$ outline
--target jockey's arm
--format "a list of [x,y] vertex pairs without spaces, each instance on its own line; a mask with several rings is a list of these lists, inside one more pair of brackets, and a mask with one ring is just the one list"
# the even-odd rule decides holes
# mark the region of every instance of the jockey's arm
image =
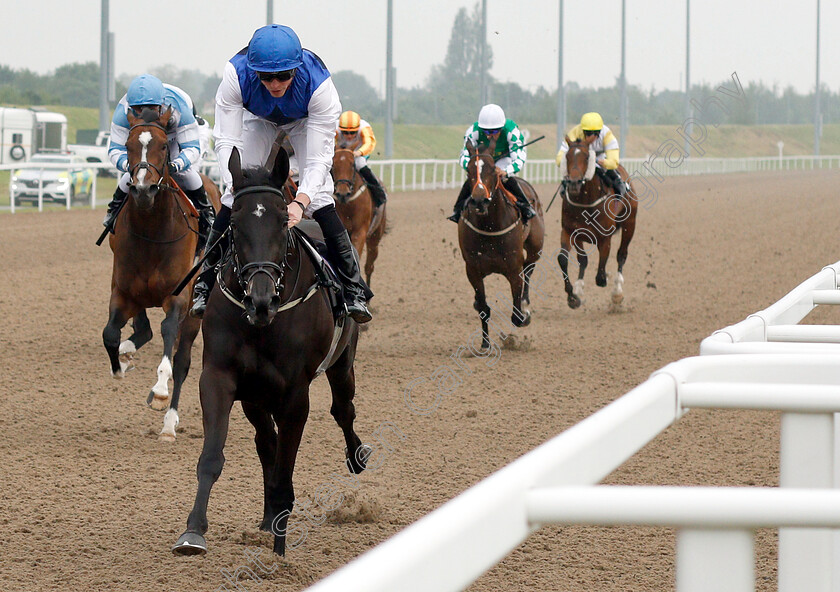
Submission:
[[612,170],[617,168],[619,164],[619,144],[615,136],[611,131],[607,131],[603,138],[604,154],[599,159],[599,163],[605,170]]
[[476,143],[477,139],[477,134],[474,134],[473,125],[467,128],[465,134],[460,159],[460,164],[464,170],[467,170],[468,165],[470,156],[467,147],[467,143],[471,141]]
[[109,160],[120,171],[125,173],[128,169],[128,162],[127,149],[125,144],[127,140],[129,131],[129,126],[126,113],[126,108],[125,97],[123,97],[116,107],[111,123],[108,152]]
[[332,165],[335,143],[335,131],[341,112],[341,105],[338,93],[331,78],[327,78],[314,92],[308,104],[308,116],[306,122],[306,158],[299,158],[299,162],[306,161],[305,168],[299,172],[299,186],[297,196],[307,207],[311,201],[311,196],[327,183]]
[[226,188],[226,194],[231,193],[232,177],[228,166],[229,158],[235,146],[241,153],[243,149],[242,133],[243,125],[243,118],[245,110],[242,99],[241,92],[235,68],[229,61],[225,66],[223,77],[215,97],[215,125],[214,129],[215,149],[217,156],[222,180]]
[[[200,135],[198,125],[192,112],[192,106],[185,104],[178,106],[177,116],[179,116],[175,133],[180,152],[172,161],[179,171],[183,171],[188,169],[199,161],[201,156]],[[173,113],[174,118],[177,113]]]
[[354,152],[356,156],[367,156],[371,154],[376,145],[376,140],[371,127],[369,126],[360,127],[359,133],[361,138],[361,145]]
[[522,133],[518,126],[514,126],[507,135],[507,139],[509,148],[510,163],[505,168],[506,175],[514,175],[520,172],[525,163],[526,156],[526,152],[523,146],[524,142]]

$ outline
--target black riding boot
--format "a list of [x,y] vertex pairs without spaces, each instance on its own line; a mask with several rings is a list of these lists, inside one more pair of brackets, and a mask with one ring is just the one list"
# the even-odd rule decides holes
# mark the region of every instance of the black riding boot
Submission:
[[121,190],[118,185],[114,192],[112,200],[108,205],[106,214],[102,224],[113,234],[114,232],[114,225],[116,217],[122,206],[127,195],[127,193]]
[[458,223],[462,211],[470,195],[470,189],[469,182],[465,181],[457,198],[453,208],[453,213],[446,218],[454,222]]
[[516,197],[518,206],[520,210],[523,221],[526,222],[535,216],[536,212],[527,199],[521,189],[521,188],[514,178],[508,177],[503,183],[506,189],[512,193]]
[[[193,289],[193,303],[189,313],[191,317],[202,318],[205,311],[209,296],[216,280],[216,267],[222,259],[226,248],[226,239],[208,253]],[[207,244],[212,247],[223,233],[227,230],[230,220],[231,210],[223,205],[207,237]]]
[[202,185],[198,189],[185,191],[185,193],[196,208],[199,214],[199,226],[198,231],[199,235],[197,247],[197,252],[201,252],[207,243],[208,233],[212,227],[215,219],[215,212],[213,207],[209,201]]
[[619,196],[623,197],[626,192],[626,187],[624,181],[620,177],[616,169],[605,170],[605,175],[608,180],[616,191]]
[[379,180],[368,166],[365,166],[358,170],[364,180],[370,192],[376,208],[380,208],[387,200],[387,196],[383,186]]
[[330,262],[334,264],[343,286],[344,297],[348,314],[358,323],[367,323],[373,318],[366,305],[367,298],[372,297],[370,290],[362,280],[359,263],[348,233],[336,213],[334,205],[328,205],[314,212],[313,217],[318,223],[322,231],[330,258]]

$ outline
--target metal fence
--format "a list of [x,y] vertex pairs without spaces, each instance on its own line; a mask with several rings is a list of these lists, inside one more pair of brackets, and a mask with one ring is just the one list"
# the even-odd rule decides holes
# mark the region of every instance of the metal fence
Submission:
[[[620,160],[629,173],[666,176],[776,171],[787,171],[840,168],[840,156],[801,156],[730,158],[687,158],[674,161],[659,157],[643,158],[627,158]],[[460,188],[465,178],[464,172],[457,160],[370,160],[369,165],[391,191],[411,191]],[[560,183],[559,170],[554,160],[528,160],[520,176],[534,184]]]
[[[677,529],[676,562],[676,592],[754,592],[754,528],[779,528],[779,591],[832,592],[840,581],[840,530],[840,458],[836,417],[840,411],[839,326],[797,325],[817,305],[840,304],[840,260],[809,279],[772,306],[705,339],[700,350],[703,355],[669,364],[636,388],[578,424],[505,467],[307,590],[311,592],[362,590],[369,592],[456,591],[466,587],[544,524],[629,525],[665,526]],[[692,408],[781,410],[780,487],[693,487],[605,486],[596,484]]]

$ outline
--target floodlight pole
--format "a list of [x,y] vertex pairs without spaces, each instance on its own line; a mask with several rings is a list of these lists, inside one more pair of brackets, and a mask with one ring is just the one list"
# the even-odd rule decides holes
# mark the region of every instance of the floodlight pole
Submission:
[[273,4],[274,0],[267,0],[266,23],[268,25],[274,24],[273,11]]
[[394,94],[395,90],[394,85],[393,56],[393,0],[387,0],[386,51],[386,78],[385,101],[386,105],[385,138],[385,158],[392,158],[393,154],[393,120]]
[[817,0],[816,51],[816,76],[815,99],[814,130],[814,155],[819,157],[820,153],[821,120],[820,105],[820,26],[820,0]]
[[565,93],[563,71],[563,15],[564,11],[563,4],[563,0],[559,0],[559,26],[558,55],[558,92],[557,115],[557,136],[556,147],[558,152],[564,140],[566,128],[566,116]]
[[627,102],[626,65],[626,1],[622,0],[621,25],[621,77],[620,84],[621,88],[620,95],[620,133],[619,142],[620,153],[622,157],[626,157],[625,146],[628,132],[627,111]]
[[99,131],[105,131],[110,129],[111,114],[108,100],[109,80],[109,0],[101,0],[101,25],[100,48],[100,68],[99,101]]

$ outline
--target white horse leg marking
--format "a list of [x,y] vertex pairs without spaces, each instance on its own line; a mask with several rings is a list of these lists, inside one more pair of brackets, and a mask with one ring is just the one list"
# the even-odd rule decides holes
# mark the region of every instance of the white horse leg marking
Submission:
[[167,412],[164,417],[163,427],[159,435],[159,440],[173,442],[176,438],[176,429],[179,424],[179,417],[176,410],[170,408]]
[[152,408],[159,410],[163,409],[168,405],[170,396],[168,389],[168,382],[172,376],[172,366],[168,357],[164,356],[157,370],[158,380],[152,389],[153,398],[150,404]]
[[614,304],[618,304],[622,302],[624,297],[623,292],[623,287],[624,279],[622,273],[617,272],[614,278],[613,288],[612,293],[612,301]]
[[125,373],[126,372],[134,367],[133,360],[133,356],[136,351],[135,345],[131,340],[126,340],[120,343],[118,351],[120,367],[119,371],[111,374],[116,378],[123,378]]
[[573,295],[574,295],[581,299],[583,298],[584,281],[583,279],[579,279],[574,282],[573,288]]

